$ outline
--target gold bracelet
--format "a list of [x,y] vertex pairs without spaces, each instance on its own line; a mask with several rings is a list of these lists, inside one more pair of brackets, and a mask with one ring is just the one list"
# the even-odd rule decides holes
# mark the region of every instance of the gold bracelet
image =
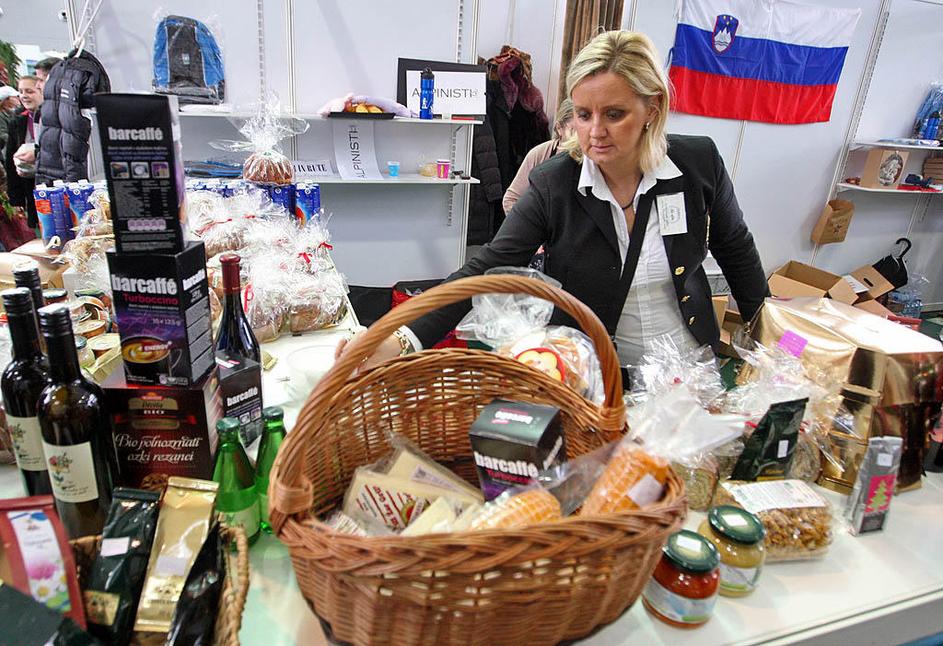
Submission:
[[411,353],[414,349],[408,337],[400,330],[395,330],[393,333],[400,345],[400,349],[399,356],[405,356]]

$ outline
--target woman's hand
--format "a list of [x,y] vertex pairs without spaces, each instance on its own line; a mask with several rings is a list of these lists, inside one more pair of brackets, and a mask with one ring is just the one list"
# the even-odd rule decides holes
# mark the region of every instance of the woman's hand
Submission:
[[[393,358],[399,356],[401,349],[401,345],[395,335],[391,335],[379,345],[374,353],[370,356],[357,368],[355,372],[370,368],[382,362]],[[366,328],[358,330],[350,339],[345,338],[340,341],[335,351],[335,362],[342,357],[350,342],[366,333]]]

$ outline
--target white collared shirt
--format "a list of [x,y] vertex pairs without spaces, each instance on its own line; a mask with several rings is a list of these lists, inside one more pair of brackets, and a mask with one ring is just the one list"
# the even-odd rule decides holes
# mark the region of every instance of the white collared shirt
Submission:
[[[654,338],[666,334],[670,335],[681,351],[696,348],[698,343],[685,324],[679,308],[670,268],[660,229],[656,206],[653,202],[643,240],[636,271],[617,326],[615,338],[620,362],[624,365],[636,365],[643,354],[652,350]],[[585,196],[589,190],[598,199],[609,202],[623,266],[628,252],[630,234],[622,207],[614,197],[597,165],[590,158],[584,157],[577,189]],[[683,174],[667,156],[658,168],[643,175],[633,199],[633,209],[637,212],[640,197],[654,187],[657,181],[677,178]]]

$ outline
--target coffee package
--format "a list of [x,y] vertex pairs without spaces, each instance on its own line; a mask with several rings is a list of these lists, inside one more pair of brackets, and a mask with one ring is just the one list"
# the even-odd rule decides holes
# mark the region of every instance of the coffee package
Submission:
[[469,432],[481,488],[486,500],[491,500],[512,487],[527,484],[541,472],[555,465],[566,461],[566,449],[559,409],[545,405],[496,399],[482,410]]
[[249,447],[262,434],[262,377],[260,364],[248,358],[222,353],[216,356],[220,387],[220,396],[223,408],[223,416],[238,419],[240,423],[240,439],[245,447]]
[[172,386],[184,386],[197,382],[215,366],[204,246],[202,242],[192,242],[179,254],[130,255],[112,252],[107,253],[116,319],[119,329],[124,367],[128,382]]
[[69,617],[84,630],[86,622],[72,551],[65,528],[58,517],[52,496],[36,496],[31,497],[0,500],[0,578],[52,610]]
[[789,468],[798,442],[799,432],[808,399],[804,399],[774,403],[769,408],[745,443],[744,449],[735,465],[731,478],[735,480],[754,481],[784,479]]
[[223,416],[216,372],[212,373],[196,384],[186,387],[159,387],[129,384],[121,370],[115,370],[102,384],[107,408],[110,412],[117,463],[116,485],[153,490],[162,490],[171,476],[212,480],[213,462],[217,441],[214,424]]
[[111,506],[103,530],[100,551],[89,573],[83,594],[89,632],[110,645],[123,643],[131,631],[157,523],[159,504],[159,493],[118,487],[113,493]]
[[213,644],[214,631],[225,577],[225,552],[220,530],[220,525],[217,521],[212,527],[189,573],[173,617],[165,646],[192,646]]
[[162,503],[148,565],[145,583],[139,602],[134,630],[145,632],[168,632],[177,602],[184,587],[189,572],[208,534],[213,516],[218,484],[211,481],[171,477]]
[[903,439],[895,437],[873,437],[868,440],[867,450],[858,471],[856,482],[848,499],[845,514],[846,521],[852,534],[858,534],[883,530],[885,525],[894,493],[902,454]]
[[95,100],[102,153],[109,194],[117,251],[121,253],[154,253],[175,254],[184,250],[185,188],[177,100],[174,96],[150,94],[98,94]]

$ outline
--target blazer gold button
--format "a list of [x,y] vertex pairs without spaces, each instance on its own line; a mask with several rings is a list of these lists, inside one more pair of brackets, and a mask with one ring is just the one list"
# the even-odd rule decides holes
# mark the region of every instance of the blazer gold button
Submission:
[[695,321],[695,317],[693,316],[688,319],[688,323],[689,325],[693,325]]
[[690,295],[686,295],[682,297],[681,300],[682,303],[686,302],[690,299]]
[[674,272],[676,276],[679,276],[683,274],[685,270],[684,266],[680,266],[676,268],[675,268]]

